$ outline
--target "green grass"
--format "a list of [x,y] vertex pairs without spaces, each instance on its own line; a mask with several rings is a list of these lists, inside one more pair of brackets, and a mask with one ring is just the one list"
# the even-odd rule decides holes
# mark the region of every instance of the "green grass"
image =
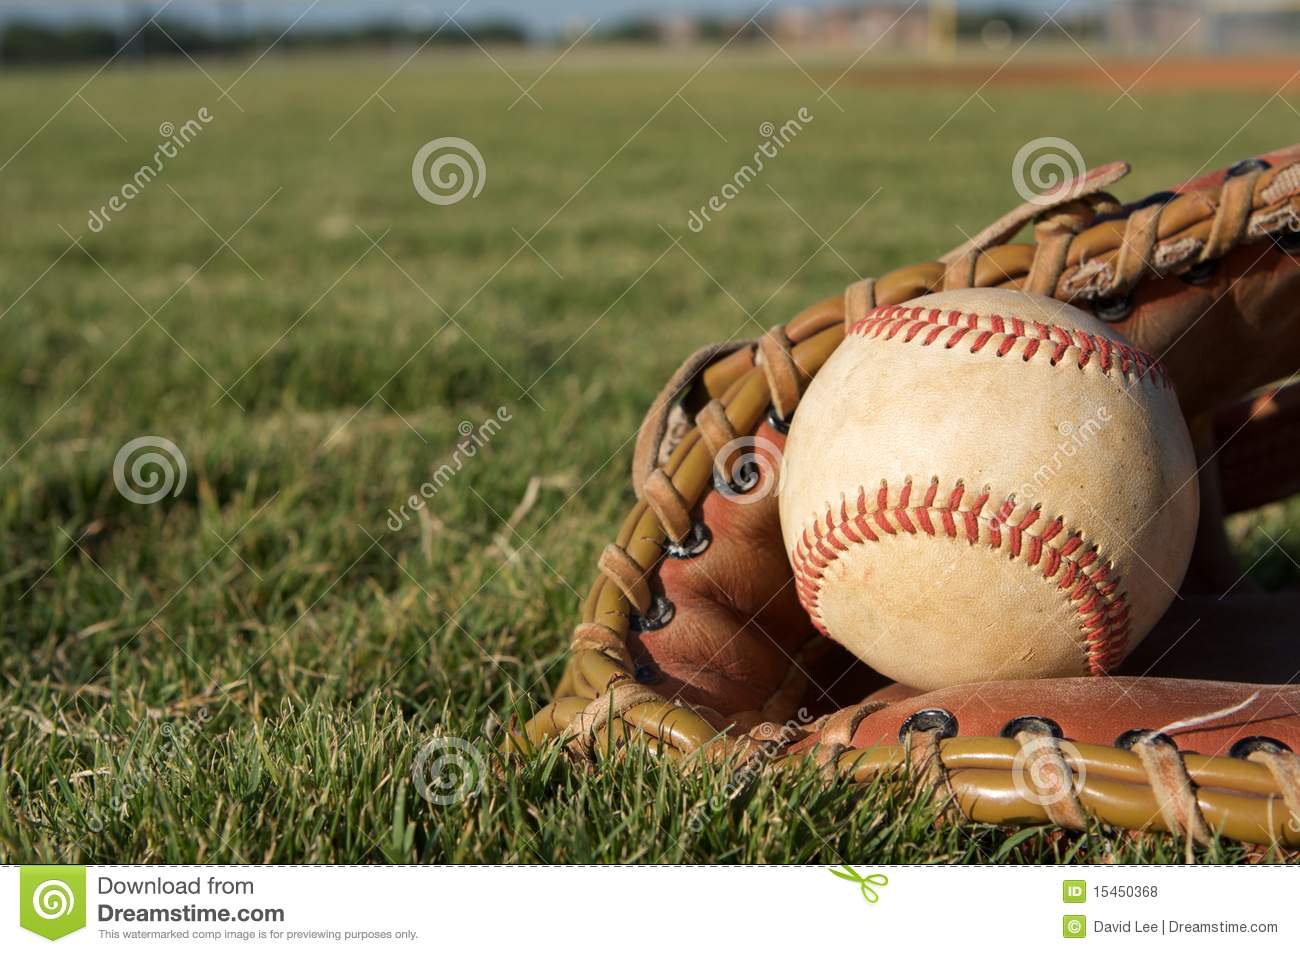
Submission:
[[[890,87],[846,77],[827,99],[783,57],[698,57],[570,56],[533,88],[537,108],[484,56],[392,58],[261,60],[221,99],[247,63],[110,69],[75,95],[90,73],[64,70],[0,74],[0,210],[0,293],[5,348],[0,349],[0,606],[3,610],[0,859],[116,862],[643,861],[934,861],[1179,860],[1183,847],[1171,839],[1122,840],[933,823],[933,809],[890,783],[865,791],[803,775],[763,780],[693,833],[685,820],[727,785],[715,769],[684,777],[634,751],[612,768],[591,774],[549,752],[521,765],[500,765],[485,739],[509,713],[545,702],[596,558],[629,504],[630,441],[646,405],[682,357],[706,341],[753,336],[855,278],[934,256],[1014,204],[1009,166],[1020,144],[1044,134],[1069,138],[1092,164],[1124,157],[1138,166],[1122,193],[1132,197],[1291,139],[1294,113],[1260,94],[1143,94],[1140,109],[1103,91],[1030,90]],[[429,206],[413,193],[409,163],[422,143],[443,135],[474,141],[489,170],[483,194],[450,207]],[[118,448],[138,435],[164,435],[183,451],[189,475],[180,495],[146,507],[124,499],[111,477]],[[458,805],[431,807],[410,784],[417,750],[438,735],[471,740],[488,768],[481,793]],[[685,224],[758,145],[760,123],[787,121],[804,105],[816,118],[702,234]],[[206,105],[214,121],[99,235],[85,222],[155,151],[161,122],[182,123]],[[462,420],[477,427],[503,406],[511,418],[408,528],[389,532],[386,515],[450,459]],[[525,87],[543,74],[550,56],[502,60]],[[844,64],[808,63],[825,86]],[[1231,861],[1240,850],[1224,845],[1199,856]]]

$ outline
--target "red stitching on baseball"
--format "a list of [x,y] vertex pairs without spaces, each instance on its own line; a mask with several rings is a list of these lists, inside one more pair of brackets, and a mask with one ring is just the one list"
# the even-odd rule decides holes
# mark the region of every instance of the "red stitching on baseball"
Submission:
[[943,345],[947,349],[955,348],[971,331],[977,333],[967,348],[971,354],[978,353],[997,338],[996,357],[1005,357],[1023,340],[1022,360],[1029,361],[1040,352],[1050,355],[1050,363],[1055,366],[1074,350],[1078,369],[1083,369],[1095,359],[1102,371],[1108,374],[1117,363],[1120,375],[1151,379],[1160,386],[1171,389],[1172,384],[1165,366],[1145,352],[1126,344],[1078,330],[1017,318],[920,307],[891,305],[876,308],[849,328],[847,334],[892,340],[902,332],[901,340],[906,344],[917,340],[921,346],[929,346],[940,340],[950,328]]
[[[852,546],[881,541],[868,520],[886,534],[941,535],[973,545],[982,543],[992,550],[1006,550],[1010,556],[1040,570],[1043,579],[1052,583],[1074,607],[1083,636],[1084,650],[1090,674],[1100,675],[1119,662],[1129,641],[1129,608],[1111,564],[1100,559],[1095,548],[1086,547],[1081,532],[1067,531],[1061,517],[1052,518],[1038,533],[1032,529],[1044,519],[1040,505],[1029,509],[1019,521],[1011,522],[1016,500],[1009,495],[989,514],[983,512],[991,497],[988,489],[982,490],[963,508],[966,488],[960,479],[949,494],[939,495],[939,478],[934,477],[920,505],[911,506],[912,479],[905,480],[896,503],[890,506],[888,484],[882,480],[878,492],[871,496],[861,487],[852,510],[846,498],[840,505],[838,516],[833,507],[804,527],[791,558],[798,596],[819,631],[828,636],[819,606],[822,581],[828,567]],[[1052,542],[1062,534],[1066,535],[1060,544]]]

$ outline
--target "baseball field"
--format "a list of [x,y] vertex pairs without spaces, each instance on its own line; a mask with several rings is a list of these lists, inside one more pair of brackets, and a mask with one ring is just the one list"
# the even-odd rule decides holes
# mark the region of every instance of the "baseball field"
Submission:
[[[1126,200],[1300,138],[1290,65],[1099,64],[1080,56],[1061,69],[967,59],[950,68],[740,52],[576,51],[288,58],[6,72],[0,76],[0,443],[1,861],[102,862],[777,862],[1176,861],[1186,856],[1177,839],[935,823],[933,806],[898,783],[857,788],[803,773],[761,778],[737,797],[717,769],[683,776],[634,745],[609,771],[591,773],[553,751],[507,763],[494,754],[503,721],[546,702],[598,555],[629,507],[632,440],[645,408],[681,359],[706,342],[753,337],[853,280],[945,252],[1020,201],[1012,163],[1022,145],[1046,136],[1072,143],[1088,166],[1127,158],[1135,170],[1116,190]],[[1233,523],[1243,565],[1268,588],[1300,583],[1297,509],[1279,506]],[[413,186],[412,160],[424,144],[447,136],[469,141],[483,161],[463,199],[431,202]],[[451,797],[426,784],[430,757],[468,779]],[[1249,850],[1226,842],[1194,852],[1201,861],[1237,861]],[[735,188],[737,171],[774,138],[760,172]]]

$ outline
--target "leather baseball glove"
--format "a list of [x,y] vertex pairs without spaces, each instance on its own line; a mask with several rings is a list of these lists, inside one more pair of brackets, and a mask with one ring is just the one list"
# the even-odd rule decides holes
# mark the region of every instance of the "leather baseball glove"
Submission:
[[[1300,846],[1300,688],[1300,640],[1293,635],[1300,598],[1256,595],[1228,556],[1222,517],[1300,491],[1300,469],[1287,465],[1300,432],[1300,391],[1277,387],[1300,363],[1300,145],[1257,157],[1133,203],[1122,204],[1105,191],[1129,171],[1123,162],[1098,168],[1011,212],[944,257],[850,285],[845,294],[819,302],[756,341],[712,345],[693,354],[659,393],[639,433],[631,473],[637,501],[600,559],[553,702],[511,733],[510,745],[525,752],[552,738],[588,759],[640,732],[656,752],[784,761],[808,757],[858,780],[895,768],[942,790],[965,816],[995,823],[1051,822],[1080,830],[1092,819],[1130,829],[1165,830],[1202,842],[1217,835],[1255,843]],[[1191,426],[1200,459],[1203,512],[1193,569],[1170,613],[1113,676],[969,684],[924,694],[885,680],[816,632],[799,603],[781,540],[775,486],[787,425],[806,386],[842,339],[846,326],[881,308],[938,290],[997,285],[1052,295],[1089,311],[1167,365]],[[1032,242],[1011,241],[1032,223]]]

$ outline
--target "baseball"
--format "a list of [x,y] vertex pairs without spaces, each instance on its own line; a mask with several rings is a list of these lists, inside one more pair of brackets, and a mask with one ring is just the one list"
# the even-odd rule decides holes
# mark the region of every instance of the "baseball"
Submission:
[[1176,595],[1190,557],[1199,507],[1194,450],[1164,367],[1081,310],[1046,297],[1008,290],[976,289],[938,293],[874,311],[854,325],[810,385],[793,418],[786,444],[779,504],[783,535],[801,601],[817,627],[876,670],[906,685],[926,690],[975,681],[1105,674],[1143,639]]

